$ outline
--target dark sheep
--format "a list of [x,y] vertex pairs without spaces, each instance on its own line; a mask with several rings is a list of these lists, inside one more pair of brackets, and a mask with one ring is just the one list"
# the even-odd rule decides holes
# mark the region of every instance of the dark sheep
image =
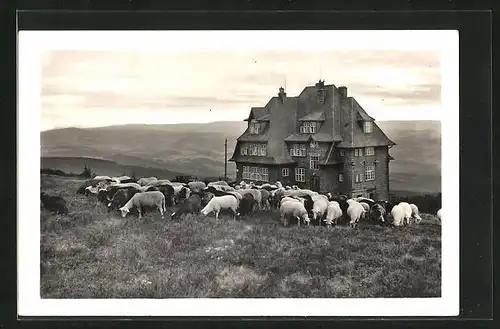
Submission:
[[307,195],[306,195],[301,198],[305,199],[304,204],[304,206],[309,215],[310,218],[312,218],[312,210],[314,205],[314,201],[313,201],[311,196]]
[[214,194],[210,192],[205,192],[204,194],[203,192],[202,200],[201,204],[202,208],[206,206],[210,200],[214,197]]
[[68,214],[69,213],[68,209],[66,205],[66,201],[62,197],[58,196],[52,196],[48,195],[41,191],[40,196],[42,207],[54,213],[64,214]]
[[166,206],[168,207],[172,207],[174,204],[174,188],[170,185],[167,184],[163,185],[157,186],[157,190],[163,193],[165,197]]
[[250,213],[254,206],[255,202],[253,195],[249,193],[244,195],[239,204],[238,212],[237,216],[244,216]]
[[219,196],[230,195],[234,196],[235,195],[224,191],[221,191],[212,186],[208,186],[210,187],[205,188],[204,192],[209,192],[213,194],[215,196]]
[[350,222],[350,218],[347,214],[347,210],[349,206],[347,202],[349,198],[345,195],[341,194],[335,194],[337,195],[332,195],[331,200],[331,201],[335,201],[338,202],[342,211],[342,216],[340,219],[340,223],[348,223]]
[[120,189],[114,194],[111,200],[108,204],[108,211],[117,210],[125,205],[136,193],[140,193],[140,190],[136,189],[137,188],[129,187],[131,188],[126,188]]
[[194,193],[181,203],[180,203],[178,208],[173,214],[172,212],[171,218],[174,219],[180,218],[182,215],[191,214],[199,214],[202,208],[201,209],[201,205],[202,195],[199,193]]
[[120,184],[131,183],[137,183],[137,180],[136,180],[132,178],[128,179],[125,179],[120,181]]

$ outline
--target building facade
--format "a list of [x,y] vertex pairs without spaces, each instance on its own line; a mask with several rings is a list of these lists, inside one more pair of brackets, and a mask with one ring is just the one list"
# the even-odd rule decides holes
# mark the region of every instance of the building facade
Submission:
[[353,97],[347,97],[347,87],[336,87],[332,84],[327,86],[321,80],[314,86],[308,86],[297,96],[289,98],[281,87],[277,97],[272,97],[265,107],[252,107],[247,120],[248,127],[237,140],[234,152],[230,160],[236,163],[238,180],[273,183],[279,181],[286,185],[295,185],[317,191],[342,193],[352,197],[360,196],[387,200],[389,195],[389,165],[392,158],[389,154],[389,149],[395,145],[384,133]]

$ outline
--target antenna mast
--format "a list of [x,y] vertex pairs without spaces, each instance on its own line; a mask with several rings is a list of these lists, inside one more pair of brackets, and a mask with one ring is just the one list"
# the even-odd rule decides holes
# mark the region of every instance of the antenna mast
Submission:
[[227,138],[225,138],[224,149],[224,180],[227,181]]

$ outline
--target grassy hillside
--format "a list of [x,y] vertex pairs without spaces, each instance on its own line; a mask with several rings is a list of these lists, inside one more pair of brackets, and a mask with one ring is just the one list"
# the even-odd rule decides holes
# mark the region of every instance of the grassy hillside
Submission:
[[278,212],[259,212],[241,220],[234,221],[224,215],[217,223],[212,216],[179,220],[161,219],[158,213],[148,213],[142,222],[133,217],[125,220],[107,210],[92,198],[74,194],[81,181],[68,178],[42,176],[42,190],[52,195],[61,195],[67,200],[70,213],[66,216],[49,214],[45,209],[41,213],[41,298],[161,298],[184,297],[374,297],[437,297],[441,295],[441,228],[432,216],[423,214],[422,224],[399,228],[385,228],[362,224],[357,230],[341,226],[328,229],[316,226],[284,227],[278,222]]
[[130,176],[134,174],[138,177],[148,177],[153,176],[160,177],[164,179],[172,179],[179,175],[183,174],[159,168],[144,167],[135,165],[124,165],[111,161],[102,159],[79,157],[45,157],[41,159],[41,169],[51,169],[56,168],[68,173],[73,173],[78,174],[82,172],[85,166],[90,167],[92,172],[98,175],[120,176],[122,174]]
[[[146,125],[131,125],[86,129],[69,128],[41,132],[42,156],[47,157],[96,157],[114,161],[124,165],[161,168],[166,170],[200,176],[222,176],[224,171],[224,139],[228,138],[228,157],[232,155],[237,138],[245,129],[245,122],[217,122],[208,124]],[[389,122],[376,122],[397,145],[390,150],[395,160],[391,164],[391,189],[420,192],[441,192],[441,132],[440,122],[428,121],[393,121]],[[228,162],[228,175],[235,176],[235,164]]]

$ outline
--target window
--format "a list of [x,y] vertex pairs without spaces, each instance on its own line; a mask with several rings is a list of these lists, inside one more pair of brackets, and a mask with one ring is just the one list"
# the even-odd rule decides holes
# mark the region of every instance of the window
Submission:
[[305,168],[296,168],[295,171],[295,180],[298,182],[305,182]]
[[367,181],[371,181],[375,180],[375,166],[373,165],[368,165],[370,166],[366,166],[365,174],[366,180]]
[[354,156],[363,156],[363,149],[355,149],[354,152]]
[[311,154],[310,159],[310,169],[319,170],[319,156],[312,156]]
[[366,156],[370,156],[375,154],[374,147],[367,147],[365,150],[365,154]]
[[306,144],[293,144],[291,148],[290,149],[290,155],[292,156],[301,157],[305,157],[307,154],[306,148]]
[[268,168],[261,167],[257,167],[243,166],[243,172],[242,177],[243,179],[259,181],[269,181],[269,179]]
[[340,156],[343,157],[345,155],[344,150],[340,150]]
[[303,123],[300,127],[300,132],[303,133],[309,133],[313,134],[317,132],[316,131],[317,126],[316,122],[303,122]]
[[243,144],[240,149],[240,154],[243,155],[248,155],[248,146]]
[[339,174],[338,176],[338,180],[339,182],[343,182],[344,180],[344,175],[343,174]]
[[260,134],[260,123],[255,121],[256,120],[252,120],[252,121],[249,125],[249,130],[250,134]]
[[365,121],[367,122],[364,122],[364,132],[365,134],[372,133],[373,129],[373,123],[369,121]]
[[282,177],[288,177],[289,175],[289,168],[282,168]]
[[240,151],[241,155],[260,156],[267,156],[267,144],[264,144],[261,143],[257,144],[243,144]]
[[363,182],[362,181],[362,174],[355,174],[355,180],[354,178],[355,183]]

